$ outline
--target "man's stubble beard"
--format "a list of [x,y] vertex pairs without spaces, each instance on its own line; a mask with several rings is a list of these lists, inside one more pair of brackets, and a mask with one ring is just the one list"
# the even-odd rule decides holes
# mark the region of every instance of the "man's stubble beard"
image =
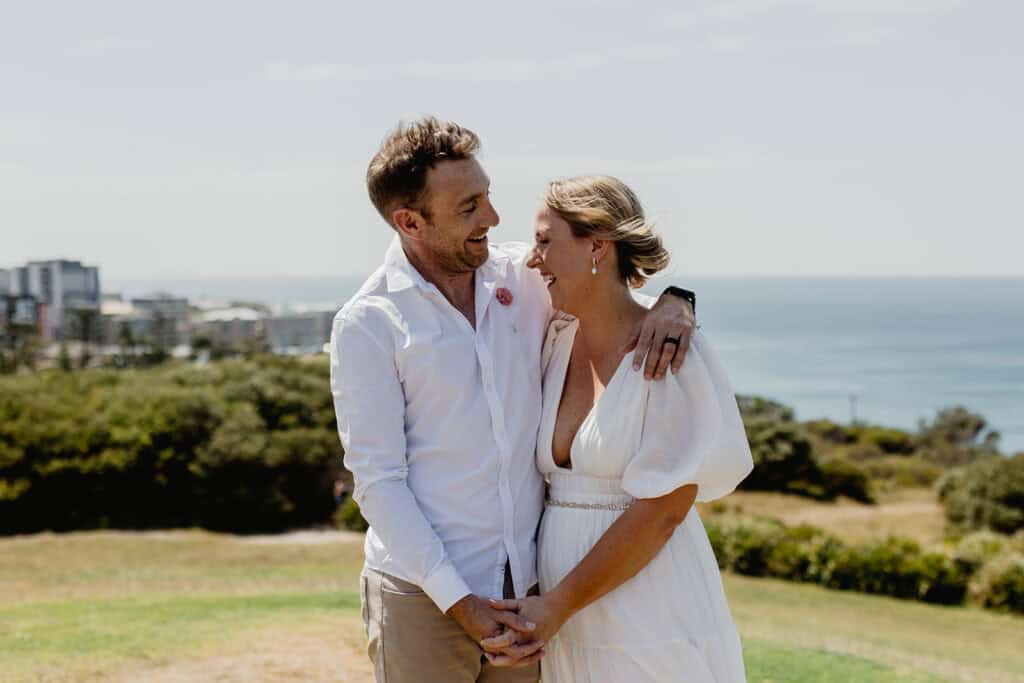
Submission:
[[430,254],[436,265],[445,272],[454,275],[464,274],[474,272],[483,265],[489,257],[489,249],[478,257],[473,254],[464,246],[460,249],[453,249],[449,251],[438,249],[430,248]]

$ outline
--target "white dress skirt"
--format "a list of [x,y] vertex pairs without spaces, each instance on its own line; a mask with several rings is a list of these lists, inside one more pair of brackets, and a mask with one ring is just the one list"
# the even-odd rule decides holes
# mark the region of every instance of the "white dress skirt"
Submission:
[[[549,591],[580,562],[633,499],[659,497],[687,484],[698,484],[698,502],[726,496],[752,470],[752,461],[735,397],[716,356],[700,332],[694,336],[681,371],[660,381],[645,381],[642,372],[633,372],[628,354],[582,424],[571,446],[571,470],[554,465],[551,450],[554,425],[578,323],[558,320],[551,324],[545,345],[543,411],[537,450],[537,465],[550,484],[548,503],[540,526],[538,567],[541,593]],[[693,508],[660,552],[636,576],[574,615],[551,641],[541,663],[543,683],[737,683],[746,681],[740,640],[731,616],[715,558],[697,510]]]

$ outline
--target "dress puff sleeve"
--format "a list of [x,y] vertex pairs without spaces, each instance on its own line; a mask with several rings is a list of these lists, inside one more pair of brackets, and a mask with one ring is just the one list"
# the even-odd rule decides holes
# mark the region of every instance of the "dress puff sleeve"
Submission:
[[639,450],[623,471],[622,488],[634,498],[658,498],[688,484],[698,484],[697,501],[706,502],[727,495],[753,470],[753,462],[734,393],[717,356],[704,336],[698,331],[693,337],[680,371],[676,374],[668,373],[662,381],[649,381]]

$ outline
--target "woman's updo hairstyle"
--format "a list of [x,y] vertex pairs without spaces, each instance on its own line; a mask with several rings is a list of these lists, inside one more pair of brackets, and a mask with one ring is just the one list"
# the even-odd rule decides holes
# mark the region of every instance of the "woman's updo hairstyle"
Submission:
[[667,266],[670,258],[652,224],[647,223],[642,206],[634,193],[625,183],[611,176],[579,176],[571,178],[554,180],[548,186],[544,199],[546,205],[568,223],[573,234],[578,237],[588,237],[613,242],[615,246],[620,278],[633,288],[642,286],[648,278]]

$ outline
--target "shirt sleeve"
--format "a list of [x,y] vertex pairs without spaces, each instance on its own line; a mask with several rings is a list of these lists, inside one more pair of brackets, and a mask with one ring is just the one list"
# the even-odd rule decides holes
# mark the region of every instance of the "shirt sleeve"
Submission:
[[731,492],[753,469],[752,458],[734,393],[717,356],[704,336],[699,332],[694,335],[686,360],[677,374],[668,373],[664,380],[648,382],[647,400],[639,449],[623,473],[623,489],[636,498],[657,498],[688,484],[698,485],[697,500],[703,502],[719,498]]
[[331,384],[340,437],[345,451],[344,464],[353,473],[355,484],[353,495],[364,516],[403,574],[402,578],[420,586],[443,613],[471,591],[448,557],[442,542],[423,513],[407,483],[408,469],[405,432],[405,399],[395,363],[394,342],[385,313],[363,304],[344,308],[335,319],[331,341]]

